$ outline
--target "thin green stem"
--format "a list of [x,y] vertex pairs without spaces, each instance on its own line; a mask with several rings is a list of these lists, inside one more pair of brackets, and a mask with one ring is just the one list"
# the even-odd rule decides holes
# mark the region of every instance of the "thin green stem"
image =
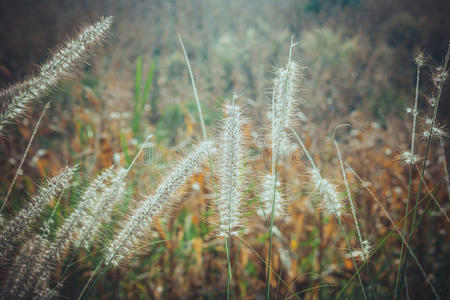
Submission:
[[[416,221],[417,213],[418,201],[420,198],[423,183],[423,179],[427,165],[427,161],[428,157],[435,124],[441,96],[444,83],[444,80],[441,80],[438,85],[438,90],[434,109],[431,123],[429,133],[426,150],[422,167],[422,171],[420,176],[419,185],[417,192],[414,210],[411,225],[412,229]],[[403,284],[403,280],[409,255],[407,251],[403,263],[400,267],[402,269],[401,271],[399,287],[396,294],[396,298],[399,299]],[[448,63],[450,55],[450,43],[449,41],[447,52],[445,56],[443,67],[443,72],[447,72]],[[411,240],[413,234],[410,234],[409,239]]]
[[[366,249],[364,246],[363,240],[356,213],[356,210],[354,206],[349,185],[344,167],[342,157],[336,139],[334,139],[334,143],[336,148],[339,160],[341,171],[343,176],[347,194],[351,209],[358,237],[360,243],[361,251],[363,256],[363,260],[366,261],[367,260],[367,256]],[[372,281],[372,275],[369,267],[367,270],[369,276],[369,280]],[[375,299],[377,298],[376,291],[375,287],[371,284],[374,288],[373,292]]]
[[[208,141],[208,138],[205,124],[201,107],[200,101],[195,82],[195,80],[187,53],[182,39],[180,34],[178,34],[179,41],[181,45],[183,53],[185,59],[189,74],[193,90],[199,116],[201,124],[204,141]],[[209,147],[207,150],[209,167],[212,180],[213,188],[215,192],[215,196],[216,202],[218,199],[218,191],[217,186],[215,180],[213,169],[213,162],[211,157]],[[229,270],[227,277],[227,297],[229,297],[230,292],[231,278],[231,274]],[[225,238],[225,246],[227,250],[227,265],[231,264],[228,246]],[[231,242],[230,231],[229,231],[229,237]],[[235,100],[233,96],[233,105]]]
[[198,94],[196,86],[194,77],[187,53],[186,51],[180,34],[178,34],[179,41],[181,45],[182,49],[186,62],[193,89],[195,99],[201,122],[202,129],[204,140],[207,141],[207,134],[205,124],[203,117],[202,111]]
[[[365,188],[373,198],[378,204],[382,210],[385,215],[393,226],[395,230],[398,234],[402,240],[414,261],[424,277],[425,280],[429,285],[435,297],[438,299],[440,298],[435,289],[431,281],[411,248],[409,243],[403,235],[400,230],[391,217],[388,212],[384,207],[381,202],[371,190],[370,188],[366,187]],[[349,169],[358,179],[362,183],[364,182],[355,171],[346,163],[346,165]],[[417,208],[420,202],[417,200],[415,207],[411,210],[414,212]],[[402,220],[406,219],[406,215]]]
[[225,241],[224,240],[225,244],[227,259],[227,266],[228,270],[227,277],[227,300],[231,299],[230,298],[230,287],[232,276],[231,270],[230,255],[229,243],[226,237],[224,237]]
[[[383,246],[386,241],[396,230],[392,229],[377,245],[374,249],[369,255],[368,259],[375,255],[379,248]],[[355,272],[347,281],[339,292],[336,298],[335,297],[336,300],[340,298],[342,296],[346,289],[356,276],[358,274]],[[399,222],[399,224],[400,224],[405,221],[410,214],[412,214],[413,210],[412,208],[407,214],[407,215],[402,218]],[[368,261],[364,261],[361,265],[358,270],[360,271],[367,265]],[[420,200],[419,204],[426,200],[427,196],[424,197],[424,198]],[[427,208],[430,202],[431,204],[431,199],[427,204]],[[437,188],[434,190],[436,191],[439,189]]]
[[[418,97],[420,77],[420,65],[417,63],[415,96],[413,113],[413,124],[411,136],[411,144],[410,149],[411,161],[409,161],[409,170],[408,183],[407,200],[405,210],[405,215],[407,211],[408,213],[411,192],[412,186],[412,179],[414,160],[415,135],[416,133],[416,122],[418,113],[417,109],[418,103]],[[399,261],[400,261],[399,267],[397,271],[395,283],[394,294],[395,295],[397,294],[398,286],[399,279],[401,271],[401,263],[403,260],[404,246],[402,242],[401,248]],[[407,235],[407,223],[409,222],[404,222],[403,227],[403,235]]]
[[[358,271],[358,266],[357,265],[355,260],[353,256],[352,250],[346,233],[345,231],[339,215],[336,210],[334,206],[335,205],[332,205],[334,213],[338,221],[341,230],[343,234],[350,254],[351,258],[356,270]],[[317,170],[318,172],[318,170],[314,162],[304,144],[298,135],[292,127],[289,127],[294,134],[297,140],[310,161],[313,168]],[[367,297],[363,283],[361,278],[359,272],[357,273],[358,277],[361,287],[363,294],[364,299],[367,299]],[[335,144],[338,150],[339,158],[341,159],[339,150],[337,146],[337,145],[336,141]],[[347,187],[348,189],[348,185],[347,183]],[[345,172],[344,175],[345,177]],[[352,207],[353,209],[353,204]],[[356,220],[356,215],[355,218]],[[361,244],[362,246],[362,241]]]
[[363,294],[364,299],[368,300],[367,299],[367,296],[365,290],[364,285],[363,285],[359,270],[358,269],[358,265],[357,265],[353,255],[351,247],[346,233],[344,229],[343,225],[339,216],[333,206],[334,211],[340,227],[345,239],[346,243],[348,249],[353,263],[356,271],[357,273],[358,279],[360,283]]
[[[263,257],[247,242],[241,238],[239,236],[240,241],[242,241],[244,245],[254,253],[260,261],[267,265],[267,263]],[[282,279],[280,275],[271,269],[271,271],[287,288],[293,295],[296,295],[296,299],[300,299],[298,296],[289,284]]]
[[307,157],[309,161],[313,167],[313,168],[317,169],[317,168],[314,161],[310,155],[309,152],[300,138],[296,132],[292,127],[289,127],[292,133],[293,133],[301,147]]
[[38,120],[36,123],[31,136],[21,160],[10,185],[7,192],[2,205],[0,209],[0,214],[1,214],[8,200],[16,181],[19,175],[22,171],[22,167],[26,158],[31,147],[31,145],[40,126],[43,117],[50,106],[51,101],[48,101],[44,107],[43,111],[42,111]]

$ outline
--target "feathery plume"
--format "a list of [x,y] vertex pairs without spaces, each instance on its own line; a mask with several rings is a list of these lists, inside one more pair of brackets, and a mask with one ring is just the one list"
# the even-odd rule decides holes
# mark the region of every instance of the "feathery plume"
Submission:
[[273,230],[274,215],[276,203],[276,182],[278,170],[278,160],[280,155],[287,155],[281,151],[291,148],[289,147],[281,147],[282,143],[286,144],[289,140],[283,137],[282,133],[286,134],[286,131],[291,124],[293,115],[296,97],[295,96],[295,80],[297,69],[296,63],[291,60],[292,54],[292,50],[294,46],[293,42],[293,38],[291,38],[291,42],[288,61],[286,67],[279,70],[274,82],[274,88],[272,98],[272,173],[274,181],[273,184],[273,193],[270,217],[269,238],[269,246],[267,270],[266,295],[268,300],[270,296],[270,281],[272,248]]
[[414,60],[416,64],[419,68],[423,66],[424,66],[424,65],[426,61],[426,60],[425,56],[423,52],[419,52],[415,57]]
[[[124,172],[118,172],[119,176],[110,168],[101,173],[91,182],[83,193],[80,201],[74,210],[57,231],[55,235],[55,239],[51,242],[47,239],[49,235],[45,232],[38,241],[39,254],[37,255],[37,259],[33,260],[31,265],[27,270],[26,274],[27,278],[26,288],[22,288],[24,297],[30,294],[41,299],[51,296],[55,293],[55,289],[50,289],[50,278],[60,260],[61,255],[72,240],[75,244],[88,243],[85,239],[80,241],[79,237],[88,229],[85,222],[89,222],[90,218],[91,209],[96,208],[95,212],[99,214],[107,214],[107,211],[99,212],[98,205],[99,199],[106,195],[110,196],[115,189],[108,185],[108,181],[114,183],[114,179],[123,179]],[[95,220],[91,227],[95,230],[99,229],[95,227],[97,220]],[[95,231],[87,233],[95,235]],[[112,200],[110,197],[105,200]],[[60,281],[59,285],[63,284]],[[103,203],[104,206],[108,206]],[[90,237],[88,236],[88,242]]]
[[121,201],[125,193],[125,184],[124,180],[127,174],[127,170],[122,168],[113,172],[109,170],[104,173],[108,172],[107,176],[110,180],[110,182],[106,184],[104,188],[96,197],[96,201],[92,201],[88,203],[86,208],[87,214],[80,222],[81,224],[79,230],[78,228],[77,236],[74,242],[77,247],[81,246],[88,249],[99,232],[101,225],[109,221],[110,221],[114,205]]
[[7,279],[3,287],[3,290],[0,297],[2,299],[21,299],[26,298],[27,294],[31,287],[29,285],[29,276],[32,271],[32,267],[37,259],[38,260],[41,253],[40,250],[40,235],[28,240],[22,247],[19,253],[16,257]]
[[407,165],[413,165],[417,163],[421,158],[419,155],[411,153],[410,151],[405,151],[401,153],[400,158],[406,166]]
[[[34,291],[34,279],[38,278],[41,275],[39,267],[42,262],[45,251],[49,245],[47,227],[42,234],[38,234],[27,241],[22,247],[15,260],[14,265],[9,274],[8,278],[5,283],[0,299],[28,299],[35,298],[42,299],[42,297],[37,297],[37,293],[33,295]],[[49,292],[47,288],[46,291],[39,291],[38,294]]]
[[105,181],[111,178],[114,174],[111,169],[108,169],[101,173],[93,180],[82,194],[81,199],[73,211],[65,220],[56,232],[54,240],[48,244],[49,245],[42,250],[42,258],[38,261],[36,263],[33,269],[37,270],[37,276],[33,276],[30,280],[31,284],[34,288],[32,292],[38,295],[45,292],[47,294],[51,275],[54,271],[64,251],[70,243],[70,242],[74,240],[79,228],[79,224],[84,222],[88,213],[87,209],[96,203],[97,199],[98,193],[106,188]]
[[116,235],[106,251],[104,259],[107,265],[111,264],[117,266],[122,259],[135,252],[136,246],[143,237],[146,231],[150,228],[154,217],[162,213],[164,209],[170,208],[173,195],[200,166],[209,153],[207,152],[213,150],[211,142],[202,142],[193,153],[189,155],[176,166],[157,188],[154,194],[148,196],[146,200],[140,204],[138,208],[134,211],[127,221],[123,223],[121,231]]
[[110,27],[112,23],[112,17],[102,18],[99,22],[85,27],[75,39],[69,41],[59,50],[41,67],[38,75],[27,80],[22,83],[13,86],[0,93],[0,97],[3,103],[8,103],[6,108],[0,113],[0,133],[8,123],[18,116],[24,113],[27,105],[30,101],[40,97],[57,84],[58,81],[73,74],[75,69],[79,63],[83,61],[91,49],[102,41]]
[[71,168],[66,167],[56,176],[49,180],[45,186],[41,187],[37,195],[33,197],[31,203],[29,203],[27,207],[21,210],[12,220],[0,234],[0,253],[11,247],[13,243],[22,238],[28,228],[32,223],[42,212],[46,204],[54,198],[57,194],[62,192],[69,187],[71,181],[76,168],[76,167]]
[[298,75],[299,68],[295,62],[289,60],[289,61],[285,68],[280,68],[275,79],[272,100],[272,150],[275,155],[279,154],[283,155],[291,147],[287,147],[289,140],[286,131],[288,127],[292,125],[292,121],[295,111],[296,97],[295,93],[296,89],[295,81]]
[[[432,130],[432,136],[431,138],[438,141],[439,139],[448,137],[449,135],[445,130],[445,128],[443,127],[434,126]],[[423,131],[423,137],[424,139],[428,139],[430,136],[430,134],[431,128]]]
[[[270,217],[272,210],[273,197],[274,189],[274,176],[270,174],[266,174],[263,179],[261,185],[262,191],[260,196],[261,200],[261,206],[256,213],[262,218],[268,219]],[[281,215],[282,217],[285,212],[285,200],[282,195],[279,191],[280,183],[277,179],[276,184],[275,198],[274,217],[278,219]]]
[[448,73],[444,67],[437,67],[433,75],[433,77],[432,79],[435,86],[439,88],[440,86],[441,85],[446,81]]
[[355,250],[348,254],[347,257],[351,258],[352,257],[361,261],[364,261],[370,257],[370,254],[372,250],[372,247],[369,241],[368,240],[364,240],[363,242],[362,240],[362,248],[357,250]]
[[219,217],[218,234],[227,238],[232,235],[237,235],[240,226],[242,193],[243,187],[244,145],[244,139],[242,131],[242,116],[240,107],[234,104],[233,98],[233,104],[225,106],[225,115],[220,137],[221,144],[220,155],[220,161],[219,174],[220,178],[219,195],[217,202]]
[[318,169],[314,168],[310,170],[311,178],[313,184],[316,191],[319,193],[322,205],[322,206],[329,215],[333,215],[335,214],[339,217],[341,217],[344,206],[338,194],[336,186],[332,183],[322,177]]

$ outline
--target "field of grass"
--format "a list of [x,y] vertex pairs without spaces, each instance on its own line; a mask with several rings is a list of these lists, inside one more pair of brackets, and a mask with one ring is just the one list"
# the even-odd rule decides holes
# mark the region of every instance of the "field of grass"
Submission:
[[[24,76],[8,75],[15,59],[0,61],[0,75],[8,77],[0,92],[0,194],[1,198],[0,271],[0,299],[397,299],[445,299],[449,297],[449,226],[450,188],[448,162],[448,65],[450,49],[448,38],[433,42],[431,52],[413,43],[421,30],[433,36],[435,26],[422,24],[432,15],[424,16],[414,25],[415,8],[383,18],[378,33],[373,26],[382,15],[371,1],[285,1],[192,1],[143,1],[132,5],[117,1],[107,7],[94,1],[91,8],[111,17],[93,17],[71,32]],[[82,14],[85,4],[71,14]],[[54,26],[49,32],[60,32]]]

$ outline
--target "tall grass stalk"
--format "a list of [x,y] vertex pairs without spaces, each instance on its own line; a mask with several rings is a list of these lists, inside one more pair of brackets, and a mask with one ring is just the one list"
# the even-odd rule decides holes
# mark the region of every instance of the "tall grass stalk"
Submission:
[[218,211],[218,234],[225,237],[229,241],[226,245],[228,271],[227,280],[227,298],[230,298],[230,284],[232,276],[230,251],[231,249],[232,235],[237,235],[241,222],[241,205],[243,186],[243,177],[242,170],[244,162],[244,151],[242,127],[242,118],[241,109],[235,105],[236,95],[233,95],[231,106],[226,104],[223,119],[223,124],[221,130],[220,139],[221,147],[219,153],[220,158],[219,169],[220,179],[219,192],[219,196],[216,203]]
[[24,113],[29,102],[40,97],[47,91],[55,86],[59,80],[72,76],[76,67],[85,59],[89,51],[103,40],[112,23],[112,16],[106,18],[102,18],[97,23],[84,27],[77,37],[69,41],[54,54],[40,69],[39,74],[16,86],[18,88],[8,89],[13,92],[2,93],[7,95],[9,102],[5,110],[0,113],[0,133],[5,127],[5,126],[18,116]]
[[[195,82],[195,80],[187,53],[182,39],[180,34],[178,34],[179,41],[181,46],[188,70],[192,87],[201,124],[204,141],[208,141],[208,138],[200,101]],[[231,238],[224,238],[227,260],[228,271],[227,274],[227,300],[230,298],[230,287],[232,278],[231,277],[232,272],[231,267],[230,254],[231,242]],[[216,201],[219,199],[218,190],[215,181],[214,172],[213,161],[210,154],[208,149],[208,160],[212,182],[215,193],[215,197]]]
[[7,225],[0,234],[0,256],[2,255],[2,251],[6,251],[17,241],[23,238],[30,226],[44,210],[46,204],[47,204],[58,194],[63,192],[71,183],[76,167],[71,168],[66,167],[56,176],[50,179],[47,184],[42,186],[36,195],[32,198],[31,202],[17,214]]
[[[412,229],[415,225],[417,214],[418,201],[419,201],[422,189],[423,182],[423,178],[425,173],[431,142],[433,135],[433,130],[436,122],[439,105],[443,87],[445,81],[447,76],[447,71],[450,54],[450,43],[449,41],[447,50],[441,72],[443,72],[443,78],[436,83],[438,89],[432,119],[430,126],[426,149],[421,172],[419,184],[417,192],[414,210],[410,227]],[[403,262],[400,261],[399,269],[401,267],[401,273],[397,290],[396,291],[395,298],[399,299],[403,284],[403,280],[406,268],[408,259],[408,251],[405,255]],[[409,236],[409,240],[413,239],[412,238],[412,232]]]
[[[263,264],[267,265],[267,261],[252,247],[249,243],[240,237],[238,237],[241,242],[250,250],[252,251]],[[278,273],[272,270],[273,274],[277,277],[278,280],[284,284],[289,291],[291,293],[298,299],[300,299],[297,294],[288,283],[284,281]]]
[[222,236],[226,236],[230,239],[232,235],[237,235],[241,222],[242,215],[241,211],[243,190],[243,177],[244,151],[242,127],[242,118],[241,109],[234,104],[235,99],[232,99],[233,104],[225,106],[223,122],[219,139],[221,146],[219,152],[219,175],[220,180],[219,191],[219,198],[217,204],[219,224],[218,227],[218,234]]
[[368,260],[367,259],[367,254],[364,248],[363,240],[355,208],[353,202],[349,185],[343,163],[339,147],[337,142],[334,138],[334,142],[337,152],[340,165],[341,171],[346,189],[347,195],[349,201],[354,222],[357,233],[358,239],[359,240],[362,253],[364,261]]
[[[115,192],[113,203],[117,203],[118,198],[123,196],[121,192],[124,188],[120,184],[126,177],[142,153],[148,142],[154,135],[150,134],[146,138],[142,144],[138,152],[128,167],[123,173],[122,170],[117,171],[113,180],[111,183],[112,184],[117,186],[114,188],[109,187],[109,190],[103,191],[108,193]],[[73,255],[68,261],[70,262],[63,271],[61,277],[63,277],[69,270],[69,268],[76,259],[81,249],[81,245],[85,244],[85,242],[89,237],[92,227],[97,223],[99,218],[104,218],[103,213],[95,213],[94,216],[93,222],[88,226],[87,230],[81,232],[81,236],[76,239],[78,246],[76,247],[76,251]],[[109,197],[106,198],[109,199]]]
[[[362,236],[356,212],[352,198],[351,193],[344,166],[340,150],[336,139],[334,139],[334,143],[337,151],[339,162],[346,189],[347,195],[350,205],[352,214],[357,232],[358,238],[360,245],[362,257],[364,261],[367,261],[368,257],[370,253],[370,248],[366,250],[367,246],[367,240],[364,240]],[[372,274],[369,267],[367,269],[370,282],[372,287]],[[373,293],[376,300],[377,297],[376,288],[373,286]],[[371,290],[371,288],[368,289]]]
[[[416,132],[416,124],[418,112],[418,101],[420,78],[420,74],[421,68],[423,64],[423,58],[421,58],[422,54],[419,54],[416,58],[416,83],[415,92],[414,107],[412,111],[413,119],[412,127],[411,138],[410,152],[411,158],[409,162],[408,189],[407,194],[407,200],[405,210],[405,214],[408,212],[412,185],[413,165],[415,164],[414,157],[415,140]],[[399,278],[401,271],[401,262],[397,271],[395,283],[394,294],[395,295],[397,291]],[[402,262],[404,253],[404,246],[402,242],[400,253],[400,257],[399,261]],[[409,222],[404,222],[403,227],[403,235],[405,236],[407,233],[407,223]]]
[[137,60],[136,66],[135,83],[134,108],[133,109],[134,113],[132,121],[132,126],[133,136],[140,141],[142,137],[140,133],[140,126],[142,113],[152,86],[154,74],[155,67],[156,65],[154,60],[151,61],[149,68],[146,74],[145,84],[142,89],[141,84],[143,77],[142,71],[143,61],[142,56],[139,56]]
[[[444,207],[442,207],[439,203],[439,202],[430,190],[427,184],[424,181],[424,186],[431,198],[436,206],[440,211],[445,218],[446,218],[447,222],[450,222],[450,219],[447,214]],[[447,177],[444,172],[443,180],[445,181],[446,184],[446,179]],[[420,173],[419,167],[417,165],[416,168],[416,172]],[[417,223],[416,221],[416,225],[417,227]]]
[[39,128],[44,115],[50,106],[50,102],[47,102],[42,111],[38,120],[35,125],[31,136],[28,143],[25,151],[22,157],[18,167],[14,175],[12,182],[11,182],[6,195],[4,199],[3,203],[0,209],[0,214],[1,214],[8,200],[16,181],[18,177],[18,175],[22,173],[22,167],[24,163],[29,151],[31,147],[31,145]]
[[[378,249],[382,247],[388,238],[392,236],[392,234],[396,233],[396,229],[392,229],[377,245],[369,255],[369,260],[378,250]],[[344,285],[337,295],[336,300],[342,296],[346,289],[356,276],[358,272],[355,272]],[[372,197],[376,197],[370,189],[366,186],[365,186],[364,182],[349,165],[345,163],[346,165],[358,179],[360,183],[364,185],[366,189]],[[409,215],[413,213],[414,207],[398,222],[399,226],[402,222],[406,221]],[[435,193],[438,191],[442,181],[442,179],[433,189],[431,193]],[[419,205],[427,199],[429,194],[423,197],[419,202]],[[368,262],[363,262],[359,268],[360,272],[364,266],[365,267]],[[431,200],[429,200],[426,205],[426,210],[429,206]],[[422,215],[417,223],[419,223],[423,216]],[[413,228],[413,233],[417,228],[417,227]]]
[[[406,247],[409,253],[415,262],[420,271],[424,277],[425,280],[429,285],[434,295],[437,299],[441,299],[440,298],[430,279],[429,278],[424,269],[418,260],[406,238],[402,233],[399,228],[393,220],[388,212],[384,207],[381,202],[367,185],[365,188],[376,202],[377,202],[380,207],[385,215],[388,219],[394,228],[395,232],[399,235]],[[410,214],[415,212],[418,206],[425,198],[420,201],[418,200],[414,208],[409,211],[401,221],[405,222]],[[349,164],[345,163],[347,167],[358,179],[361,183],[365,183],[358,174],[351,168]],[[410,229],[410,234],[413,234],[416,227],[413,226],[411,231]],[[394,232],[391,231],[389,235]]]
[[[291,36],[291,40],[289,50],[288,63],[287,61],[286,69],[281,71],[281,72],[285,71],[284,82],[276,82],[278,81],[282,81],[282,73],[280,73],[280,79],[275,79],[275,83],[272,98],[272,166],[273,186],[272,204],[270,217],[269,236],[269,249],[267,263],[266,300],[270,300],[270,285],[271,263],[272,254],[273,232],[274,220],[275,204],[277,193],[276,191],[278,178],[278,165],[280,153],[281,139],[281,135],[287,122],[286,107],[288,106],[287,101],[293,101],[293,99],[287,99],[287,88],[289,83],[289,79],[293,80],[289,75],[291,66],[292,54],[292,50],[295,45],[293,42],[293,36]],[[277,87],[280,83],[282,90],[280,94]],[[281,111],[279,110],[281,103]],[[277,99],[279,97],[282,99]]]
[[[213,149],[210,142],[203,142],[198,145],[196,150],[191,153],[174,167],[159,185],[154,193],[147,196],[147,197],[129,217],[129,219],[124,221],[119,232],[110,243],[105,252],[104,257],[100,264],[105,264],[101,272],[97,277],[90,289],[92,289],[103,274],[113,265],[117,266],[121,260],[134,253],[136,249],[136,246],[149,228],[154,218],[173,205],[170,200],[173,198],[173,195],[200,166],[207,155],[207,151]],[[94,276],[93,273],[80,294],[78,299],[82,298],[87,290],[87,288]]]
[[[341,212],[337,209],[339,209],[339,204],[338,206],[330,200],[331,204],[330,206],[338,222],[340,228],[344,236],[345,241],[351,258],[354,266],[357,273],[358,278],[362,291],[364,299],[367,299],[365,288],[358,270],[358,266],[354,257],[352,249],[349,242],[348,238],[341,221]],[[296,138],[298,142],[307,156],[313,168],[318,176],[321,176],[319,171],[309,153],[309,152],[300,138],[296,132],[292,127],[289,127],[292,132]],[[323,183],[324,179],[320,179]]]

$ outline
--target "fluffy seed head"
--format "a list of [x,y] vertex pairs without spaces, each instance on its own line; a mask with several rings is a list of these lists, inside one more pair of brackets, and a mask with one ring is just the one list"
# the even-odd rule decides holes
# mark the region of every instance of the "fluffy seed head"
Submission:
[[14,217],[11,221],[3,230],[0,235],[0,255],[5,250],[11,247],[13,243],[22,238],[31,224],[41,214],[44,209],[45,205],[49,203],[58,193],[61,193],[68,188],[73,177],[76,167],[71,168],[66,167],[56,176],[47,181],[49,182],[40,188],[38,194],[32,198],[31,202]]
[[409,114],[413,116],[415,115],[416,117],[418,114],[417,110],[413,108],[407,107],[405,110],[407,114]]
[[108,220],[112,211],[112,207],[123,197],[125,183],[124,182],[124,178],[127,170],[121,169],[115,172],[111,167],[97,176],[97,178],[91,182],[81,198],[80,208],[82,208],[79,213],[80,217],[77,223],[76,235],[74,239],[74,244],[78,247],[83,246],[87,249],[96,236],[102,224]]
[[364,240],[363,242],[362,240],[362,249],[352,251],[351,254],[352,255],[348,254],[347,257],[352,257],[358,260],[363,261],[364,261],[369,258],[372,250],[372,246],[368,240]]
[[100,194],[95,204],[89,209],[89,213],[83,225],[82,229],[85,233],[84,234],[85,238],[82,246],[87,249],[89,248],[96,236],[100,230],[101,225],[111,221],[112,214],[114,206],[122,201],[125,195],[125,189],[126,185],[124,181],[127,172],[126,169],[119,169],[115,174],[109,185]]
[[107,18],[102,18],[99,22],[85,27],[76,38],[67,42],[62,48],[55,52],[51,58],[41,67],[38,75],[12,87],[0,93],[1,98],[3,103],[8,103],[7,107],[0,113],[0,133],[6,125],[18,116],[24,113],[29,102],[40,97],[50,89],[55,86],[58,81],[74,74],[74,69],[84,60],[88,53],[93,47],[101,42],[112,24],[112,17]]
[[292,125],[293,119],[296,112],[295,107],[297,102],[296,99],[296,81],[300,69],[295,62],[289,62],[285,68],[280,68],[274,81],[272,101],[272,150],[275,155],[280,154],[284,155],[282,144],[287,142],[286,133],[288,126]]
[[79,230],[79,223],[83,224],[88,214],[88,208],[96,203],[98,192],[105,188],[105,181],[109,179],[112,175],[111,169],[101,173],[91,182],[83,193],[80,200],[77,204],[75,208],[58,229],[55,234],[54,240],[48,244],[46,248],[42,250],[42,256],[36,267],[39,275],[35,280],[35,293],[46,293],[48,284],[53,273],[65,250],[73,240],[76,244],[76,237]]
[[[432,139],[438,140],[442,138],[448,137],[450,135],[445,131],[444,127],[440,127],[434,126],[432,132]],[[422,135],[424,139],[428,139],[430,136],[430,131],[432,131],[428,129],[423,131],[423,135]]]
[[186,182],[189,177],[197,171],[208,154],[214,152],[215,150],[210,142],[204,142],[197,146],[197,149],[180,162],[159,185],[154,193],[148,196],[129,217],[127,220],[122,223],[120,232],[114,238],[106,250],[104,257],[106,264],[118,265],[121,260],[137,252],[137,246],[144,238],[145,234],[150,228],[154,217],[158,216],[165,210],[170,209],[174,201],[170,201],[173,197],[174,193]]
[[405,165],[413,165],[417,163],[422,158],[416,154],[412,153],[409,151],[405,151],[401,153],[401,159]]
[[241,205],[243,185],[244,145],[244,139],[242,131],[242,117],[240,108],[234,104],[225,106],[225,116],[223,121],[223,125],[221,129],[220,142],[221,140],[219,173],[220,177],[219,196],[217,202],[219,217],[218,233],[222,236],[236,235],[240,226],[241,212]]
[[[272,207],[274,195],[274,176],[270,174],[266,174],[263,179],[261,185],[262,191],[260,195],[261,201],[261,206],[256,213],[262,218],[269,219],[271,215],[272,211]],[[274,214],[274,218],[278,218],[284,215],[285,211],[285,200],[280,192],[280,183],[277,179],[276,183],[275,198]]]
[[15,259],[6,282],[4,283],[3,290],[0,295],[0,299],[12,299],[17,298],[24,299],[32,288],[30,281],[34,266],[39,261],[41,252],[41,238],[39,235],[32,238],[25,242],[21,248]]
[[[41,261],[38,266],[40,276],[36,279],[35,288],[35,293],[46,293],[50,290],[46,288],[53,272],[58,264],[64,251],[72,241],[78,246],[88,244],[91,240],[89,236],[85,239],[82,238],[85,228],[85,223],[90,221],[90,215],[92,208],[97,206],[101,194],[107,190],[109,181],[113,180],[115,174],[111,168],[99,174],[91,183],[83,193],[80,200],[70,215],[65,219],[63,223],[56,232],[54,239],[43,252]],[[97,211],[98,215],[108,214],[108,211]],[[95,235],[96,231],[88,233]]]
[[443,67],[438,67],[434,73],[433,77],[433,81],[436,87],[438,87],[446,81],[448,73],[447,72]]
[[327,179],[322,178],[318,169],[315,168],[310,171],[311,176],[311,180],[313,184],[315,189],[318,193],[320,197],[321,203],[322,206],[329,215],[337,215],[337,217],[340,217],[342,213],[344,207],[342,201],[338,194],[336,186],[328,181]]
[[414,59],[416,64],[418,67],[422,67],[425,63],[426,59],[425,60],[425,56],[423,52],[419,52],[415,57]]

